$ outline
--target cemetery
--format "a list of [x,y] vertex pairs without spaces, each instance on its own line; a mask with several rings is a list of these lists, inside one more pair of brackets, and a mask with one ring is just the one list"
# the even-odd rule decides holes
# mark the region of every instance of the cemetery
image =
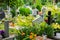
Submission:
[[60,40],[60,0],[0,0],[0,40]]

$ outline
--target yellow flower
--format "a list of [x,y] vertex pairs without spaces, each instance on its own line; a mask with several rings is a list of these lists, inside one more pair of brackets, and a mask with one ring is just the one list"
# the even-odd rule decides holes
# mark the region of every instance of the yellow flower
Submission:
[[60,28],[60,26],[58,25],[57,26],[59,30]]
[[33,36],[31,35],[28,37],[31,39],[33,39]]
[[36,39],[31,39],[34,40]]
[[23,31],[21,35],[24,36],[25,34]]
[[34,33],[34,37],[37,37],[36,33],[35,35]]
[[31,32],[30,34],[32,35],[35,34]]

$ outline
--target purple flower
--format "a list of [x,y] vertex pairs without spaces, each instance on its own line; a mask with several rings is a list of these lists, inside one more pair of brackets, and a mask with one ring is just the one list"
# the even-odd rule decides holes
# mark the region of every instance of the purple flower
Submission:
[[1,35],[5,33],[5,31],[4,30],[0,30],[0,33]]
[[2,38],[5,38],[5,31],[4,30],[0,30],[0,35],[2,35]]

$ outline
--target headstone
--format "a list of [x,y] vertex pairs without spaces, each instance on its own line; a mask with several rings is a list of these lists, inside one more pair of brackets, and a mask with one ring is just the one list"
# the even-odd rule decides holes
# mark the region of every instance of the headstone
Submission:
[[3,20],[1,19],[5,18],[5,14],[2,10],[0,13],[0,20]]
[[40,24],[43,20],[43,18],[41,16],[32,21],[33,25],[35,23]]
[[9,21],[5,21],[4,24],[5,33],[6,35],[4,36],[9,37]]
[[39,24],[44,21],[44,16],[46,12],[46,7],[42,7],[42,13],[39,17],[32,21],[33,25],[35,23]]

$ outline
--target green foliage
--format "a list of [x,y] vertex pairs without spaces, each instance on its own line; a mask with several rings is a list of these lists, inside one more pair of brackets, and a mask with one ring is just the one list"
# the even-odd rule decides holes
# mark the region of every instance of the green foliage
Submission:
[[29,37],[27,37],[22,40],[30,40]]
[[45,32],[46,32],[48,38],[53,38],[54,34],[54,30],[49,24],[48,27],[45,28]]
[[[4,23],[0,24],[0,30],[4,30],[4,24],[2,24]],[[1,22],[1,21],[0,20],[0,22]]]
[[42,5],[37,5],[36,8],[40,11],[41,11]]
[[[45,32],[47,36],[47,37],[52,38],[54,33],[54,32],[53,28],[49,25],[45,24],[45,22],[43,22],[43,23],[39,25],[37,23],[35,26],[27,27],[22,27],[19,31],[18,38],[21,39],[22,40],[26,38],[26,39],[30,39],[26,37],[30,37],[29,36],[31,32],[33,35],[33,33],[37,35],[38,36],[43,36],[41,35]],[[24,34],[24,35],[21,34],[25,33]],[[42,27],[42,25],[43,25],[43,26]],[[20,37],[21,38],[19,38],[19,37]]]
[[17,34],[17,32],[16,28],[9,28],[9,34]]
[[12,9],[11,11],[12,17],[16,16],[15,9]]
[[9,0],[9,5],[10,7],[14,7],[16,4],[16,0]]
[[57,19],[57,23],[59,23],[60,25],[60,13],[59,11]]
[[41,4],[43,5],[46,5],[47,0],[41,0]]
[[57,2],[57,7],[59,7],[60,9],[60,1],[58,4]]
[[33,0],[23,0],[25,5],[26,4],[32,5]]
[[24,26],[25,27],[32,26],[32,20],[35,18],[32,16],[26,16],[28,17],[23,16],[19,16],[17,17],[16,18],[16,22],[18,26]]
[[0,6],[3,2],[4,5],[5,2],[5,6],[7,4],[8,6],[9,0],[0,0]]
[[21,8],[20,9],[20,14],[23,15],[27,16],[31,13],[29,8],[23,8],[25,7]]
[[12,7],[17,7],[18,9],[18,7],[23,5],[24,4],[23,0],[9,0],[9,6]]

